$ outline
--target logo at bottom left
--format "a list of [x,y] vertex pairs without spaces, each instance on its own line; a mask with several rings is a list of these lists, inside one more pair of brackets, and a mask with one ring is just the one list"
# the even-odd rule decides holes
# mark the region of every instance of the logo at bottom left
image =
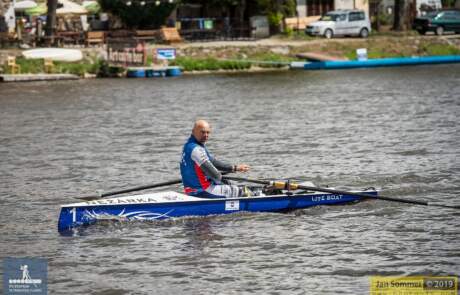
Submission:
[[20,258],[8,257],[3,259],[3,290],[5,295],[22,294],[47,295],[47,260],[43,258],[25,257]]

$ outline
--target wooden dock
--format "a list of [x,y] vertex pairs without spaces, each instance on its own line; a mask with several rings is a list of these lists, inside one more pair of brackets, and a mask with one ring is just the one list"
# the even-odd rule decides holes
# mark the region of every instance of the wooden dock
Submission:
[[80,77],[76,75],[68,74],[4,74],[0,75],[0,81],[3,82],[21,82],[42,81],[66,80],[76,80],[80,79]]

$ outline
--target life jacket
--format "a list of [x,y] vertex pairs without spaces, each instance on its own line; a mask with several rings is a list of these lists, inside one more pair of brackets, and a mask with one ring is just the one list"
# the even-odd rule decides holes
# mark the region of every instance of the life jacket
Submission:
[[196,138],[192,135],[185,144],[183,148],[182,159],[181,158],[180,169],[185,193],[194,196],[199,195],[205,191],[209,186],[213,184],[212,180],[208,178],[200,167],[205,161],[211,161],[212,157],[206,147],[195,139]]

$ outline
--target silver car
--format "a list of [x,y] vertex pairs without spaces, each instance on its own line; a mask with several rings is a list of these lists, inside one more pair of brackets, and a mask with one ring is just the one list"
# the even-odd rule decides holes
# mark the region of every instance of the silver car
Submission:
[[361,10],[335,10],[327,13],[317,21],[313,22],[306,27],[305,33],[309,35],[323,36],[329,39],[336,35],[347,36],[359,36],[366,39],[371,31],[371,26],[369,18],[365,12]]

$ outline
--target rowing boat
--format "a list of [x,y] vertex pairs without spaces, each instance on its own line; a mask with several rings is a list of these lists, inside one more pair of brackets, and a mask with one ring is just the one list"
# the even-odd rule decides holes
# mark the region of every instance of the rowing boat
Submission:
[[[190,196],[172,191],[159,192],[130,196],[94,200],[64,205],[61,206],[58,227],[58,232],[65,232],[77,227],[90,225],[102,220],[117,220],[122,221],[137,220],[148,221],[172,218],[215,215],[243,212],[281,212],[306,208],[319,205],[329,205],[355,202],[363,198],[352,194],[341,194],[301,191],[294,191],[280,190],[270,195],[260,192],[257,196],[233,198],[224,198],[208,199]],[[364,193],[368,195],[377,196],[377,192],[374,188],[361,191],[353,191],[353,193]]]

